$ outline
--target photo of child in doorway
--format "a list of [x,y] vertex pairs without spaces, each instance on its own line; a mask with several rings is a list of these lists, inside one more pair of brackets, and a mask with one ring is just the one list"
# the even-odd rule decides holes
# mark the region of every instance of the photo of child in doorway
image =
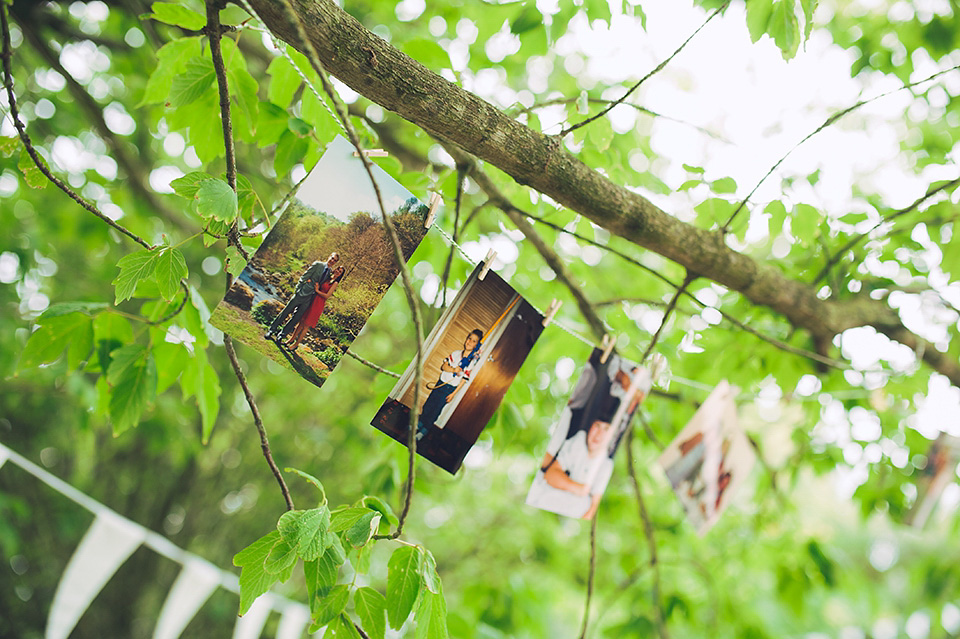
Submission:
[[455,473],[493,415],[520,368],[543,329],[543,316],[527,302],[505,281],[492,271],[480,280],[481,264],[475,268],[449,307],[445,309],[424,342],[423,386],[415,393],[416,361],[411,362],[371,422],[373,426],[405,445],[408,441],[411,410],[419,394],[419,416],[416,426],[417,453],[451,473]]

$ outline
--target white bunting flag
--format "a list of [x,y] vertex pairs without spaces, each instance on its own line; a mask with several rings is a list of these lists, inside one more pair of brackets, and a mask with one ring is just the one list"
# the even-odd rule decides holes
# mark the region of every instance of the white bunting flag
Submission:
[[310,620],[310,615],[309,610],[306,606],[298,604],[293,604],[285,607],[282,612],[275,637],[278,639],[300,639],[306,626]]
[[258,598],[243,617],[239,617],[233,633],[233,639],[259,639],[264,625],[273,607],[274,596],[268,592]]
[[134,523],[109,511],[97,512],[94,522],[81,541],[69,562],[59,584],[52,603],[46,629],[46,639],[67,639],[78,621],[93,600],[117,570],[140,545],[145,538],[146,530]]
[[221,582],[221,571],[210,563],[196,558],[186,559],[184,566],[172,587],[161,610],[154,633],[154,639],[177,639],[190,621]]

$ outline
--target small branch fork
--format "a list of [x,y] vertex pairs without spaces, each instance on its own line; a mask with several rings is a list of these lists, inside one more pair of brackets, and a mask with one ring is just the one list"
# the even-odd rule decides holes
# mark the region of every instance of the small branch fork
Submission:
[[728,0],[722,6],[717,9],[668,57],[631,87],[622,97],[617,100],[612,102],[598,113],[578,123],[566,128],[558,134],[558,138],[563,138],[568,134],[602,117],[618,105],[622,103],[637,89],[651,77],[659,72],[669,64],[709,22],[726,8],[730,1]]
[[[222,31],[219,19],[219,10],[218,3],[208,0],[206,7],[207,24],[205,30],[209,38],[212,58],[218,85],[223,133],[226,152],[226,172],[227,182],[235,192],[237,188],[237,172],[234,149],[228,87],[220,44]],[[272,455],[266,431],[254,396],[246,380],[230,336],[224,334],[224,346],[233,369],[250,408],[261,442],[261,449],[268,465],[279,485],[288,510],[294,510],[294,505],[290,492]],[[235,246],[239,245],[237,224],[235,222],[228,235],[228,243]],[[232,283],[232,277],[228,272],[226,285],[228,290]]]
[[65,183],[53,174],[33,145],[20,116],[13,87],[14,80],[11,65],[12,49],[6,3],[0,1],[0,28],[2,32],[3,46],[1,55],[3,63],[3,82],[7,96],[12,120],[25,149],[40,172],[52,183],[82,207],[95,215],[111,227],[134,241],[149,250],[155,248],[150,243],[110,218],[97,207],[75,192]]

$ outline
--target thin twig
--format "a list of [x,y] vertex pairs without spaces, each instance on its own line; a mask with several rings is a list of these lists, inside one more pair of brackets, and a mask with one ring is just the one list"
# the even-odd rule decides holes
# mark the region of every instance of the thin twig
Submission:
[[911,212],[916,209],[927,200],[939,193],[960,184],[960,177],[934,187],[930,187],[924,194],[908,206],[894,212],[875,224],[871,229],[852,238],[833,255],[815,277],[813,281],[814,285],[820,282],[834,265],[850,250],[867,237],[871,233],[884,224],[892,221],[901,216]]
[[397,379],[402,376],[399,374],[381,367],[359,356],[351,350],[347,350],[346,354],[364,365],[373,369],[381,373],[386,374]]
[[441,309],[446,308],[446,299],[447,285],[457,244],[459,240],[459,223],[464,183],[468,167],[458,163],[456,167],[457,173],[457,179],[455,201],[455,212],[452,235],[453,243],[450,247],[445,264],[441,281]]
[[[652,117],[666,120],[690,127],[701,133],[726,144],[732,144],[731,141],[703,127],[687,122],[683,120],[662,114],[631,102],[609,100],[598,98],[588,98],[587,102],[593,104],[613,105],[622,104],[632,107],[641,113]],[[568,105],[576,102],[579,98],[558,98],[535,104],[513,112],[521,114],[558,105]]]
[[[414,487],[416,452],[416,426],[418,418],[423,368],[423,331],[418,299],[412,283],[396,230],[386,210],[380,189],[372,170],[372,163],[364,153],[345,107],[340,101],[334,88],[328,79],[314,44],[307,34],[300,15],[296,12],[288,0],[282,0],[283,9],[288,19],[295,27],[301,42],[307,50],[307,57],[320,80],[325,93],[329,96],[349,138],[358,153],[372,185],[383,217],[383,223],[393,248],[410,309],[413,317],[417,346],[413,404],[411,408],[408,432],[408,473],[405,491],[404,505],[399,516],[397,528],[391,536],[397,539],[402,533],[403,527],[411,506]],[[251,7],[247,3],[247,8],[255,15]]]
[[[220,45],[221,30],[219,19],[219,11],[211,0],[206,3],[207,24],[205,29],[209,37],[211,53],[218,84],[222,125],[227,161],[226,174],[228,183],[235,192],[237,171],[233,146],[229,93]],[[288,488],[273,458],[265,428],[255,399],[247,383],[238,359],[230,335],[224,335],[224,346],[236,376],[243,390],[247,402],[251,410],[260,439],[262,452],[279,485],[288,509],[293,510],[294,504]],[[236,223],[231,230],[229,240],[238,244]],[[232,284],[232,276],[227,273],[227,289]]]
[[288,488],[273,458],[268,439],[255,399],[247,383],[238,359],[230,335],[224,335],[224,346],[233,369],[243,391],[247,402],[251,410],[260,439],[262,452],[279,485],[289,511],[294,509],[294,504]]
[[681,295],[685,293],[690,284],[697,278],[693,273],[688,272],[683,282],[667,305],[659,327],[652,337],[648,346],[641,357],[639,364],[643,363],[653,350],[657,343]]
[[579,639],[585,639],[588,627],[591,601],[593,595],[596,566],[597,547],[596,542],[597,521],[598,517],[595,512],[591,521],[590,538],[590,554],[588,578],[587,588],[581,630],[579,635]]
[[781,492],[777,484],[777,475],[776,470],[772,468],[763,456],[760,449],[758,441],[751,435],[747,435],[747,439],[754,451],[757,459],[768,475],[769,477],[771,489],[780,506],[783,507],[787,505],[787,501]]
[[563,130],[557,137],[562,138],[568,134],[586,125],[603,116],[618,105],[622,103],[637,89],[647,80],[660,71],[676,57],[697,34],[717,15],[724,10],[730,1],[728,0],[724,4],[714,11],[670,56],[665,59],[655,68],[637,82],[621,97],[596,114],[582,121]]
[[639,512],[647,542],[650,556],[649,565],[653,572],[654,581],[651,593],[658,633],[661,639],[670,639],[663,616],[661,589],[661,579],[655,535],[652,522],[645,505],[636,472],[632,449],[633,445],[634,429],[628,429],[626,445],[627,459],[627,468],[638,503]]
[[189,297],[189,291],[185,281],[181,279],[180,284],[184,294],[183,298],[174,310],[173,310],[158,320],[147,321],[146,323],[150,325],[159,325],[165,323],[179,314],[184,308]]
[[862,100],[851,106],[831,115],[816,129],[802,139],[782,156],[758,182],[747,196],[741,202],[721,228],[724,233],[728,232],[730,226],[736,217],[744,208],[746,204],[771,174],[798,148],[821,131],[830,126],[843,117],[865,105],[898,92],[932,80],[941,75],[960,69],[960,65],[938,72],[926,78],[883,93],[866,100]]
[[46,178],[81,206],[98,217],[114,229],[130,238],[148,250],[153,250],[153,246],[145,240],[116,222],[102,212],[97,207],[75,192],[66,184],[54,175],[47,166],[33,145],[20,116],[13,87],[13,75],[11,67],[12,50],[6,4],[0,1],[0,28],[2,28],[3,48],[2,52],[4,77],[3,83],[6,90],[10,112],[13,122],[25,149],[37,167]]
[[653,431],[648,421],[643,415],[641,411],[637,411],[637,414],[645,433],[650,441],[662,452],[666,447],[659,439]]

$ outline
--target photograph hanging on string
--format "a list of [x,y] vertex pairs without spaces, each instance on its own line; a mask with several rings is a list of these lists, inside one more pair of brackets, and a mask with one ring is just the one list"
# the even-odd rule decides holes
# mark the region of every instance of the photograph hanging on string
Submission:
[[651,373],[613,352],[603,362],[603,352],[595,347],[582,369],[575,387],[553,426],[550,438],[526,499],[528,505],[569,517],[592,520],[615,466],[613,457],[639,405],[649,394],[652,384]]
[[[416,444],[418,454],[451,473],[455,473],[493,415],[524,361],[543,329],[543,316],[497,274],[490,271],[480,280],[481,264],[474,269],[450,306],[446,308],[424,342],[423,384],[420,389]],[[416,362],[415,358],[405,371],[371,422],[373,426],[403,444],[407,444],[411,411],[414,401]]]
[[755,462],[755,454],[745,434],[739,428],[735,401],[736,389],[723,380],[712,391],[685,427],[663,452],[658,461],[686,512],[688,518],[700,536],[711,528],[727,506],[733,494],[746,477]]
[[[288,207],[264,238],[262,243],[212,314],[211,324],[320,387],[343,356],[398,275],[400,268],[384,225],[382,211],[369,176],[351,143],[339,135],[328,145],[326,151],[301,184]],[[382,197],[383,207],[396,229],[404,259],[408,260],[425,235],[424,223],[428,207],[379,167],[373,165],[373,173]]]

